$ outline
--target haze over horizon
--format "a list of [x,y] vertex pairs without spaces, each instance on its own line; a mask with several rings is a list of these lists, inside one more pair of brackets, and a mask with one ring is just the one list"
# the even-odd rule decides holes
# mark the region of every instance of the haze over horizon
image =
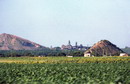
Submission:
[[0,33],[6,33],[15,35],[29,40],[35,42],[44,46],[50,47],[51,45],[55,47],[56,46],[60,46],[63,44],[67,44],[69,39],[71,42],[73,46],[77,41],[80,44],[93,46],[92,45],[95,43],[101,40],[106,39],[117,45],[117,46],[123,48],[121,47],[129,46],[130,48],[130,38],[129,40],[130,34],[130,1],[128,0],[54,0],[4,0],[0,0]]

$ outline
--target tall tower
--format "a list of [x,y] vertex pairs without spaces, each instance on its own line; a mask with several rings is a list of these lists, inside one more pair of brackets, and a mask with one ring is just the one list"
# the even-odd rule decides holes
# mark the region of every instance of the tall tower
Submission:
[[75,44],[76,48],[78,45],[77,41]]
[[68,45],[71,45],[70,39],[68,42]]

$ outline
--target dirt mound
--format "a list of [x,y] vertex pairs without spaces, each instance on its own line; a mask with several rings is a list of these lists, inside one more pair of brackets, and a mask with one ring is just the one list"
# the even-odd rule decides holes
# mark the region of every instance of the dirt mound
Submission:
[[42,48],[46,48],[45,47],[38,44],[30,41],[17,36],[9,34],[3,33],[4,34],[0,34],[0,50],[34,50]]
[[85,52],[85,54],[89,53],[94,56],[119,56],[121,52],[122,54],[123,52],[123,51],[115,45],[110,42],[111,41],[106,40],[102,40],[92,46],[90,49]]

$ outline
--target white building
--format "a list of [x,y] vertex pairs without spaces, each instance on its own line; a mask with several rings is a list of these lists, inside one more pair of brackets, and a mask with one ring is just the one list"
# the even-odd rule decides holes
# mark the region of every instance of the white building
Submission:
[[91,53],[87,52],[89,53],[84,53],[84,57],[91,57]]
[[120,53],[120,56],[128,56],[128,54],[124,53]]
[[74,57],[72,56],[66,56],[69,57]]

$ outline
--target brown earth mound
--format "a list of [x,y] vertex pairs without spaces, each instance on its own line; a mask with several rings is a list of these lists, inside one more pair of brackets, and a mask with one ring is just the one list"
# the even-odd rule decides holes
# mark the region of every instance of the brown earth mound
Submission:
[[115,45],[110,42],[107,40],[102,40],[92,46],[90,49],[85,52],[85,54],[89,53],[94,56],[119,56],[121,52],[122,54],[123,52],[123,51]]
[[3,33],[4,34],[0,34],[0,50],[34,50],[44,48],[46,48],[36,43],[30,41],[17,36],[9,34]]

